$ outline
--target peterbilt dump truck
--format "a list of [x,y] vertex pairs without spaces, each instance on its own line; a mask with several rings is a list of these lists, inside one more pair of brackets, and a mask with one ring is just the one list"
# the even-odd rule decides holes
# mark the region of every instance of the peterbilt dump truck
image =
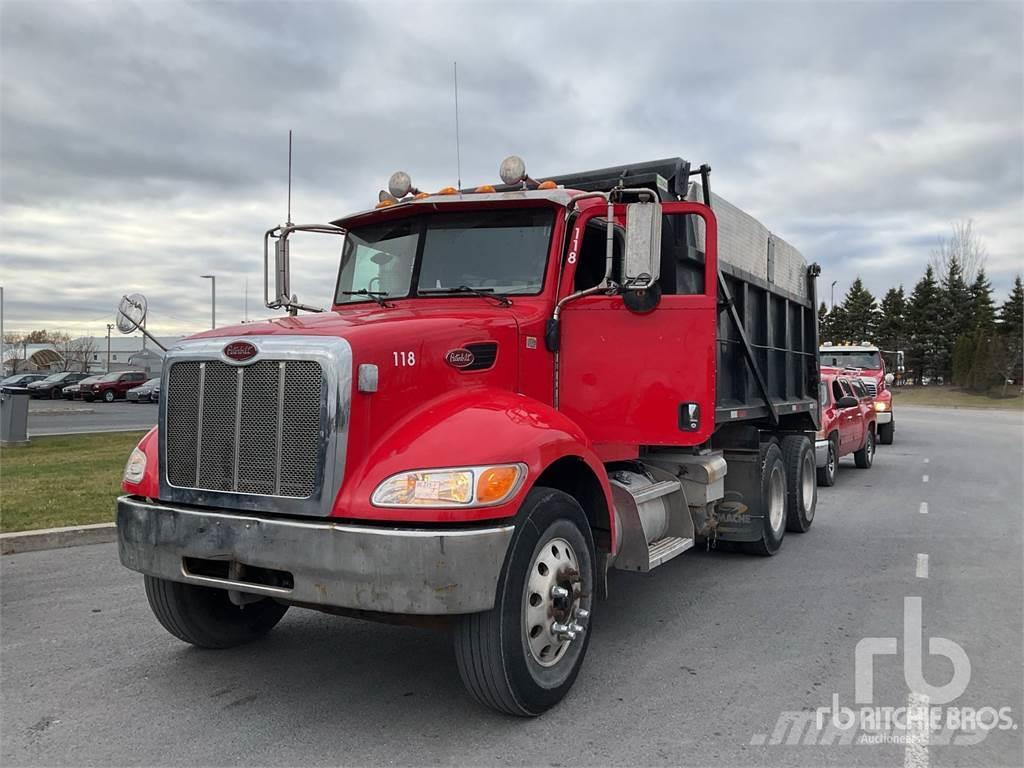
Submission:
[[[710,193],[709,168],[671,159],[533,180],[515,156],[501,164],[502,185],[425,193],[398,172],[376,207],[323,225],[277,226],[264,236],[267,305],[286,312],[276,319],[203,332],[168,350],[163,367],[158,427],[144,437],[129,459],[116,515],[121,563],[142,573],[151,610],[168,632],[199,647],[225,648],[262,636],[293,606],[377,620],[448,625],[460,674],[473,698],[504,713],[535,717],[563,699],[580,670],[610,570],[647,573],[694,547],[728,546],[764,556],[778,552],[786,532],[806,532],[816,506],[814,438],[819,422],[815,267],[754,219]],[[301,304],[290,290],[290,236],[300,230],[340,238],[340,266],[329,310]]]

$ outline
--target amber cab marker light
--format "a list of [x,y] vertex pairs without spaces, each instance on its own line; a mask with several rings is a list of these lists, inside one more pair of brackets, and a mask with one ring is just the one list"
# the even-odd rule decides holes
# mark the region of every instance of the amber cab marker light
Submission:
[[437,194],[442,195],[452,195],[457,193],[457,189],[451,186],[447,186],[439,190]]
[[545,180],[538,185],[538,189],[542,190],[546,190],[553,189],[557,188],[557,184],[551,180]]
[[383,208],[391,206],[395,204],[395,200],[385,199],[376,204],[375,208]]
[[478,193],[495,193],[495,186],[488,184],[487,184],[476,187],[475,192]]
[[477,482],[477,503],[486,504],[504,499],[512,490],[519,479],[520,471],[517,467],[492,467],[481,472]]

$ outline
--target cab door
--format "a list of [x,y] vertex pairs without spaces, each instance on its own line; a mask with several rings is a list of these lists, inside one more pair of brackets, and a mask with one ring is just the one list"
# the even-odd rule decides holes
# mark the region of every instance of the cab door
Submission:
[[[595,293],[566,302],[561,315],[556,401],[559,409],[579,424],[597,446],[694,445],[706,441],[714,430],[717,263],[717,231],[713,213],[702,205],[691,203],[667,203],[662,205],[661,274],[656,284],[660,299],[650,311],[635,311],[627,307],[624,294]],[[604,209],[581,216],[574,224],[561,291],[561,298],[598,285],[605,275],[607,226]],[[620,281],[628,207],[617,204],[613,278]],[[695,253],[692,234],[700,219],[705,231],[705,253]]]
[[857,401],[858,405],[854,407],[846,408],[841,411],[841,426],[840,430],[841,442],[841,453],[847,453],[857,450],[863,441],[863,416],[861,412],[860,402],[847,379],[838,379],[844,397],[852,397]]

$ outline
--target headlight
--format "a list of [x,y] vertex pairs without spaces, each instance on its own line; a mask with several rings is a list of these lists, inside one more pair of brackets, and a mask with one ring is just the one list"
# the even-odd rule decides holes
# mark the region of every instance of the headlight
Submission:
[[146,454],[137,447],[132,452],[125,468],[123,478],[125,482],[136,484],[141,482],[145,473],[147,462]]
[[468,507],[491,506],[506,502],[519,489],[526,474],[526,466],[520,464],[450,468],[405,472],[392,476],[379,485],[371,497],[374,506],[391,507],[453,507],[464,506]]
[[889,403],[885,401],[874,401],[874,409],[879,412],[887,411],[889,407]]

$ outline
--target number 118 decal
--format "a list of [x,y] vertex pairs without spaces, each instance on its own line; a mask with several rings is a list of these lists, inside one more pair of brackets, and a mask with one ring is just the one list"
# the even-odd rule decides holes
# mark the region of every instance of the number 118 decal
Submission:
[[416,365],[416,356],[414,351],[396,351],[392,353],[395,367],[411,367]]

